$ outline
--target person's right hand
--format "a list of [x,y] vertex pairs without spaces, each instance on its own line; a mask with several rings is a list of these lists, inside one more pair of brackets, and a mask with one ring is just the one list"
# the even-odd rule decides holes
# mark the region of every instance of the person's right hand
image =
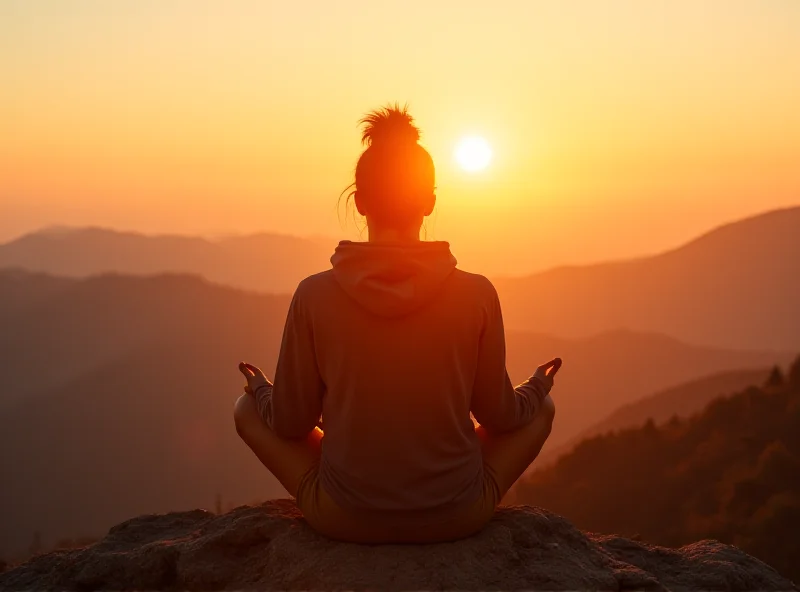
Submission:
[[541,381],[547,389],[548,393],[552,389],[554,382],[554,377],[562,365],[562,358],[555,358],[537,367],[537,368],[532,377]]

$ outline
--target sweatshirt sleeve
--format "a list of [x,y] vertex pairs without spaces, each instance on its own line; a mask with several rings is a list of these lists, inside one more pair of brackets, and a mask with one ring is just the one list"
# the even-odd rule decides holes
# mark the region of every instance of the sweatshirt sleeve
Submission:
[[472,397],[471,411],[480,425],[490,432],[502,433],[514,430],[530,422],[536,413],[541,408],[542,402],[548,393],[547,387],[537,378],[530,378],[515,388],[512,385],[506,369],[506,353],[504,329],[499,299],[493,287],[492,299],[487,309],[486,322],[479,343],[478,359]]
[[287,316],[273,385],[264,385],[255,393],[259,411],[266,424],[280,436],[289,439],[300,439],[312,431],[319,421],[322,409],[322,399],[325,387],[319,372],[315,353],[312,326],[303,309],[298,293],[295,293]]

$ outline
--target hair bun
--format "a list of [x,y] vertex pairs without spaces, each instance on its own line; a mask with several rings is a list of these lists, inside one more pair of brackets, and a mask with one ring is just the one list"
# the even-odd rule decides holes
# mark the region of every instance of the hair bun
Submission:
[[396,103],[373,111],[366,115],[359,123],[365,126],[362,135],[362,143],[369,146],[389,144],[405,143],[414,144],[420,139],[420,131],[413,122],[413,117],[409,114],[407,105],[401,107]]

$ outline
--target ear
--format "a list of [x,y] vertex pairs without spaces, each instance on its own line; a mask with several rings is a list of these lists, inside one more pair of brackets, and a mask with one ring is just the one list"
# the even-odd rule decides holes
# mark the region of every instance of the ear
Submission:
[[366,211],[365,204],[362,203],[361,194],[357,191],[353,191],[353,199],[357,210],[360,215],[366,216]]
[[436,201],[436,197],[435,193],[431,193],[426,200],[424,212],[424,216],[428,216],[432,213],[435,206]]

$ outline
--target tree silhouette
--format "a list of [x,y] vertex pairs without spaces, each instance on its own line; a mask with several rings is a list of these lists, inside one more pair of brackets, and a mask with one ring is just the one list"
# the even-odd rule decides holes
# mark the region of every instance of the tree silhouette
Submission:
[[772,370],[766,381],[764,386],[768,388],[779,387],[784,384],[784,378],[783,374],[781,370],[778,366],[774,366]]
[[800,389],[800,357],[799,355],[790,367],[788,375],[788,381],[791,387],[796,389]]

